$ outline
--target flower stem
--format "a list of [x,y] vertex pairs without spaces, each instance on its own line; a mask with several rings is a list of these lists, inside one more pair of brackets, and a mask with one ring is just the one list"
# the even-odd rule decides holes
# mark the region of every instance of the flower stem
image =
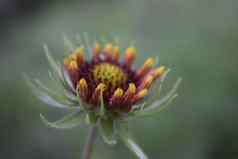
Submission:
[[88,136],[86,143],[84,147],[82,158],[83,159],[91,159],[93,147],[93,145],[97,135],[97,125],[95,124],[96,125],[92,125],[89,131]]

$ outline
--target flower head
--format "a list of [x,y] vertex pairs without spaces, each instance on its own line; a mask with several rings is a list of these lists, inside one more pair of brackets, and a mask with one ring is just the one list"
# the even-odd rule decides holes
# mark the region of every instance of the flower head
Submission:
[[[181,80],[180,78],[168,93],[161,98],[160,93],[162,89],[162,84],[169,71],[166,67],[162,65],[156,66],[156,58],[147,58],[139,68],[135,69],[133,66],[137,56],[137,52],[135,46],[130,46],[124,50],[112,42],[104,44],[99,42],[89,45],[87,40],[85,49],[83,44],[79,46],[75,46],[67,39],[64,40],[67,45],[68,55],[60,61],[54,60],[46,46],[44,46],[47,58],[52,69],[49,74],[59,91],[55,91],[47,87],[37,79],[33,80],[28,78],[28,83],[39,99],[51,106],[72,110],[71,114],[67,115],[61,120],[54,122],[49,122],[42,114],[41,117],[46,125],[56,128],[71,128],[76,126],[83,122],[91,124],[95,124],[99,126],[101,134],[105,142],[112,144],[116,143],[115,135],[119,134],[124,139],[125,143],[129,146],[135,147],[135,145],[129,137],[127,133],[127,121],[133,118],[151,116],[155,115],[159,112],[174,99],[177,95],[176,91]],[[136,146],[135,154],[140,149]],[[86,54],[92,56],[88,60]]]
[[77,48],[68,56],[64,60],[64,67],[68,73],[74,88],[79,95],[83,102],[87,103],[87,109],[93,110],[100,106],[100,95],[102,95],[105,106],[108,111],[115,112],[130,112],[133,105],[141,101],[148,93],[151,85],[162,76],[165,71],[165,66],[160,66],[156,68],[153,68],[155,61],[153,58],[148,58],[141,67],[137,69],[133,69],[132,65],[135,60],[136,56],[136,50],[134,47],[130,47],[125,50],[124,56],[120,59],[119,47],[115,46],[111,43],[105,44],[103,48],[97,41],[91,52],[92,58],[89,60],[85,60],[84,55],[84,49],[81,47]]

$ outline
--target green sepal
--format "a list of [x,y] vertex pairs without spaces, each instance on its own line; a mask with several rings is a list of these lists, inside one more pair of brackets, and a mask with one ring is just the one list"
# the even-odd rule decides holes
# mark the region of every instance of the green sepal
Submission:
[[165,96],[161,99],[155,101],[150,105],[143,109],[143,110],[135,112],[135,117],[149,117],[157,114],[162,110],[168,106],[178,95],[176,92],[182,80],[182,78],[179,78],[174,85],[172,89],[168,92],[166,96]]
[[160,97],[163,86],[163,84],[168,75],[170,71],[170,69],[167,69],[163,74],[161,77],[159,85],[159,88],[157,93],[155,91],[155,95],[156,93],[158,98],[159,97]]
[[52,80],[53,81],[55,82],[60,90],[61,91],[65,90],[66,88],[69,94],[69,92],[71,93],[75,91],[72,89],[71,88],[70,83],[68,83],[67,78],[68,78],[63,69],[63,67],[61,63],[55,60],[52,56],[50,51],[49,50],[47,45],[45,43],[44,48],[45,52],[47,60],[48,60],[49,64],[50,65],[52,70],[49,71],[49,76]]
[[133,139],[129,133],[128,129],[128,125],[127,122],[124,122],[119,124],[119,135],[124,144],[140,159],[148,159],[147,155],[146,155],[140,147],[136,143]]
[[105,143],[110,144],[108,145],[113,145],[117,143],[116,137],[115,136],[115,132],[114,121],[111,119],[100,119],[100,124],[99,131]]
[[74,51],[75,47],[71,40],[68,38],[66,34],[63,34],[64,48],[66,53],[69,54],[67,53],[72,53]]
[[41,119],[43,122],[43,123],[52,128],[63,129],[68,129],[73,128],[77,126],[78,126],[84,122],[84,117],[85,119],[84,113],[78,112],[74,112],[65,116],[61,119],[53,122],[48,121],[41,113],[40,115]]
[[61,68],[61,70],[63,78],[64,84],[67,90],[68,90],[72,93],[73,91],[75,94],[76,91],[70,78],[70,76],[68,72],[63,65]]
[[97,122],[98,117],[96,115],[94,112],[89,111],[86,115],[86,123],[89,124],[96,124]]
[[44,46],[44,50],[48,61],[55,75],[61,79],[59,80],[63,80],[63,79],[60,66],[58,62],[57,64],[57,62],[52,56],[47,45],[45,43]]
[[66,97],[70,99],[70,100],[75,101],[74,97],[73,96],[75,92],[75,90],[69,76],[67,71],[65,69],[63,65],[59,62],[55,60],[52,56],[51,52],[50,52],[48,47],[45,43],[44,48],[45,54],[50,66],[51,66],[51,70],[49,72],[49,76],[53,81],[57,81],[55,82],[60,90],[61,91],[63,92],[64,90],[64,96],[68,96]]
[[36,97],[45,103],[50,106],[61,108],[70,109],[80,109],[79,105],[75,103],[71,103],[66,97],[62,95],[57,92],[51,90],[42,83],[38,79],[32,80],[25,74],[24,73],[24,77],[27,85],[29,86]]
[[103,119],[105,116],[105,107],[103,97],[103,93],[101,90],[100,95],[100,107],[99,114]]

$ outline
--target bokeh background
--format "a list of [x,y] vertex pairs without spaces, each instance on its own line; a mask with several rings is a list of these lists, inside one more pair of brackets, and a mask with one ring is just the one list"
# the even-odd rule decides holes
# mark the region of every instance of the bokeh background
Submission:
[[[42,49],[42,44],[47,42],[55,57],[60,57],[64,54],[63,47],[62,33],[66,33],[73,39],[76,33],[88,32],[92,36],[107,38],[119,37],[122,47],[129,45],[130,41],[136,41],[135,45],[138,49],[138,63],[140,64],[145,57],[159,55],[160,62],[172,69],[165,87],[166,92],[179,76],[183,77],[183,82],[178,92],[180,97],[169,107],[154,118],[131,121],[131,131],[135,136],[138,142],[151,159],[238,159],[238,69],[238,0],[232,0],[116,0],[70,0],[66,1],[60,0],[0,0],[0,7],[0,131],[0,158],[15,159],[74,159],[79,158],[87,132],[83,127],[64,131],[47,128],[40,120],[39,114],[42,113],[52,120],[61,117],[65,112],[47,107],[34,97],[21,76],[24,72],[47,82],[47,75],[48,65]],[[131,152],[121,143],[113,147],[107,145],[97,138],[93,159],[107,159],[135,158]]]

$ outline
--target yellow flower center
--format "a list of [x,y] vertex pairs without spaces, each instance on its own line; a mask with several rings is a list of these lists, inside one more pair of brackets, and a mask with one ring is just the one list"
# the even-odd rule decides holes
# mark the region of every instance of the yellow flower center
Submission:
[[103,63],[95,65],[92,71],[93,75],[93,77],[96,83],[104,83],[110,90],[110,88],[114,89],[122,86],[127,80],[127,74],[119,67],[113,64],[107,63]]

